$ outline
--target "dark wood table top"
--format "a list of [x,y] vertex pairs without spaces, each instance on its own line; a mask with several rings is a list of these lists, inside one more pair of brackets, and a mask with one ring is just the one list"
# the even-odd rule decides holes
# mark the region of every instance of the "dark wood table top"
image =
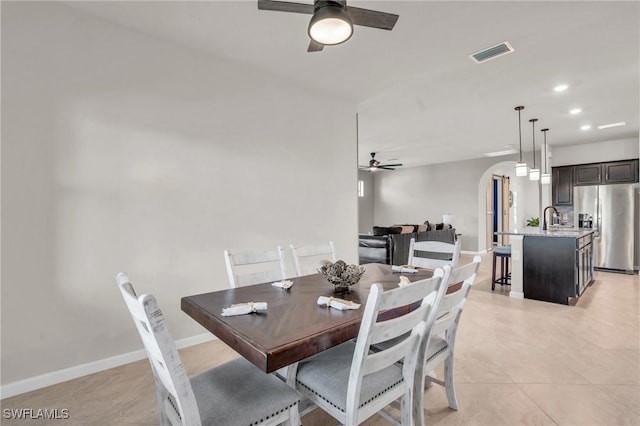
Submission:
[[[376,264],[366,264],[366,271],[357,285],[353,286],[349,293],[336,294],[326,279],[319,274],[291,278],[293,285],[290,289],[284,290],[266,283],[184,297],[181,301],[181,309],[225,343],[263,371],[269,373],[344,342],[357,336],[369,289],[373,283],[380,283],[386,290],[397,288],[401,274],[392,272],[390,265]],[[221,315],[222,309],[231,305],[245,302],[268,302],[267,312],[227,317]],[[334,296],[362,304],[359,309],[342,311],[317,305],[318,296]],[[432,277],[433,271],[421,270],[414,274],[402,274],[412,281]]]

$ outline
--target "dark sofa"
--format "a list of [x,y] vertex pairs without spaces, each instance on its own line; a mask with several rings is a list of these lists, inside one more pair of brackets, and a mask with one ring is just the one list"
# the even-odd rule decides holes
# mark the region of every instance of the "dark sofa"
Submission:
[[445,230],[432,230],[420,232],[404,233],[381,235],[370,235],[360,234],[358,251],[360,264],[373,263],[380,263],[396,265],[403,265],[407,264],[409,247],[411,238],[415,238],[417,242],[431,240],[455,243],[456,237],[455,228],[450,228]]

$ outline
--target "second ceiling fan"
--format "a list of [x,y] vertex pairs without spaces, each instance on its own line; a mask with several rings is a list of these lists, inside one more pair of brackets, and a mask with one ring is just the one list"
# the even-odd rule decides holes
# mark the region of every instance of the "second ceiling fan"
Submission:
[[373,171],[380,170],[395,170],[395,166],[396,168],[404,165],[400,163],[394,164],[382,164],[375,159],[375,152],[371,152],[371,159],[369,162],[369,166],[361,166],[360,169],[363,170]]
[[297,3],[273,0],[258,0],[258,9],[286,12],[309,14],[313,15],[309,23],[308,34],[311,40],[307,52],[314,52],[321,51],[325,45],[336,45],[347,41],[353,33],[353,25],[389,30],[393,29],[399,16],[395,14],[387,13],[373,10],[347,6],[346,0],[314,0],[314,4]]

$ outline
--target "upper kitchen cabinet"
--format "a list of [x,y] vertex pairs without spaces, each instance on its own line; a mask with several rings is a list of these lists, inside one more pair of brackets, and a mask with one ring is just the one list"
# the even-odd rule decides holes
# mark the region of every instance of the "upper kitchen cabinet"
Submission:
[[632,183],[638,181],[638,159],[628,160],[591,164],[574,165],[574,180],[573,184],[576,186],[624,183]]
[[632,183],[638,181],[638,159],[634,160],[630,160],[613,162],[603,163],[603,183]]
[[578,186],[581,185],[598,185],[602,183],[602,163],[598,163],[596,164],[587,164],[574,166],[574,185]]
[[552,188],[553,206],[573,206],[573,188],[574,166],[565,166],[563,167],[552,167]]

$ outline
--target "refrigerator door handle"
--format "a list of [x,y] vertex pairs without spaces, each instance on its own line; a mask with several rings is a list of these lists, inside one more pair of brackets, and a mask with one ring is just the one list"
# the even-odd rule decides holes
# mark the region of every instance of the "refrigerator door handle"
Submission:
[[597,214],[595,226],[596,226],[596,237],[600,237],[601,225],[601,220],[602,216],[601,212],[602,206],[600,202],[600,200],[599,187],[598,190],[596,200],[596,216]]

